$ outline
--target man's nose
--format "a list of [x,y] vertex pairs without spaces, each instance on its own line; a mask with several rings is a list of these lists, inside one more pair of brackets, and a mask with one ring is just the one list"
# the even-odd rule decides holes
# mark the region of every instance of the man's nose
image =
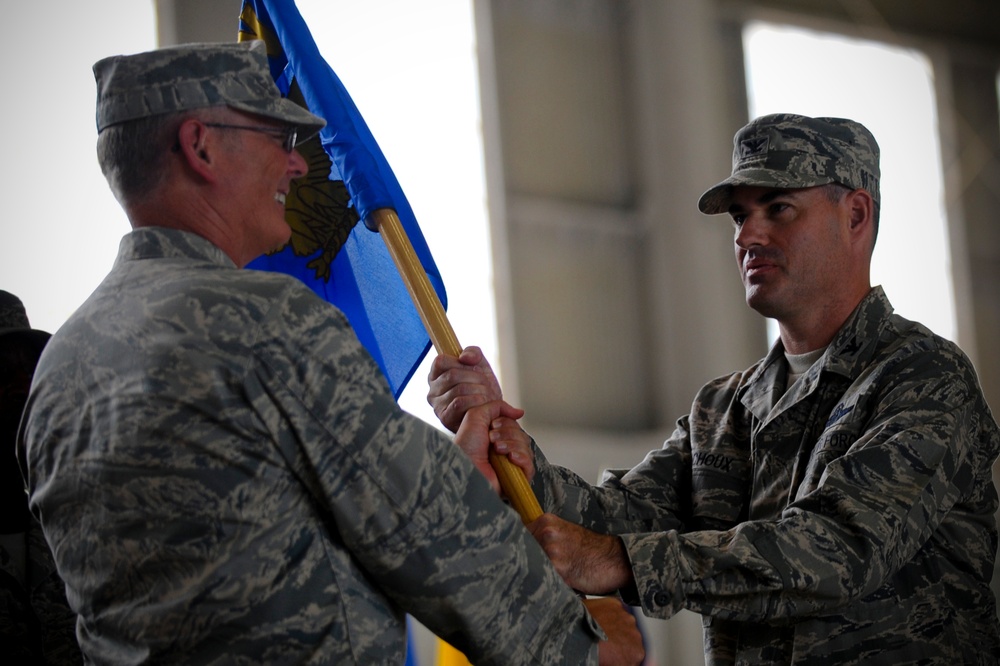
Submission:
[[308,173],[308,165],[305,159],[297,149],[293,149],[289,154],[288,171],[291,175],[292,178],[298,178],[304,176]]
[[737,246],[744,249],[748,249],[753,246],[766,244],[767,240],[764,222],[760,215],[747,214],[742,224],[736,228],[735,233],[734,240]]

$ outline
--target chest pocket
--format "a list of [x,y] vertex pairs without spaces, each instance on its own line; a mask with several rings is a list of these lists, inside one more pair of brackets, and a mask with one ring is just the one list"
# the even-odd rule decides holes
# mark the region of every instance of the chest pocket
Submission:
[[851,410],[838,415],[840,390],[835,386],[829,384],[790,406],[755,433],[753,448],[753,485],[750,502],[750,519],[776,519],[788,504],[815,489],[827,464],[842,455],[852,443],[855,435],[846,418],[842,425],[837,421]]
[[851,424],[845,424],[828,428],[821,433],[809,458],[805,473],[796,496],[800,497],[816,489],[824,471],[829,464],[843,456],[858,439],[858,429]]

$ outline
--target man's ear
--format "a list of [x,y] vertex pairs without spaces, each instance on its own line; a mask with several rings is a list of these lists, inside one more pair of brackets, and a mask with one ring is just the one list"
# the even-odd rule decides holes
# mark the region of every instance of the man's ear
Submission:
[[849,207],[850,221],[850,227],[853,233],[864,230],[866,226],[871,227],[874,221],[874,203],[870,194],[865,189],[857,189],[846,195],[846,203]]
[[210,140],[210,135],[207,126],[197,119],[190,118],[184,121],[178,129],[178,138],[179,152],[187,167],[209,182],[216,182],[218,175],[216,171],[215,153],[219,144]]
[[859,188],[846,195],[844,204],[848,206],[849,222],[849,231],[852,241],[862,253],[870,257],[874,246],[876,230],[875,223],[875,205],[871,194],[865,190]]

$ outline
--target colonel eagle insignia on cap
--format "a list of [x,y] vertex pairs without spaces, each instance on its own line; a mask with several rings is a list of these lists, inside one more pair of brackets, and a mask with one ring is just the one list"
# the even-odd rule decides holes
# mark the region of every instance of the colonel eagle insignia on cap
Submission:
[[756,137],[745,139],[740,143],[740,157],[744,158],[760,154],[767,151],[769,143],[769,139],[766,135],[762,137]]

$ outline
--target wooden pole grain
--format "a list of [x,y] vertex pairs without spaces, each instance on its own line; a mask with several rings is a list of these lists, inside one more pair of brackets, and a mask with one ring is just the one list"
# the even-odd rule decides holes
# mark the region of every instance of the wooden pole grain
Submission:
[[[433,344],[438,353],[457,357],[462,352],[462,348],[448,319],[443,306],[432,286],[409,240],[395,211],[388,208],[372,211],[371,218],[376,223],[381,235],[410,295]],[[542,515],[541,507],[521,469],[509,461],[506,455],[498,455],[490,451],[489,458],[505,494],[526,525]]]

